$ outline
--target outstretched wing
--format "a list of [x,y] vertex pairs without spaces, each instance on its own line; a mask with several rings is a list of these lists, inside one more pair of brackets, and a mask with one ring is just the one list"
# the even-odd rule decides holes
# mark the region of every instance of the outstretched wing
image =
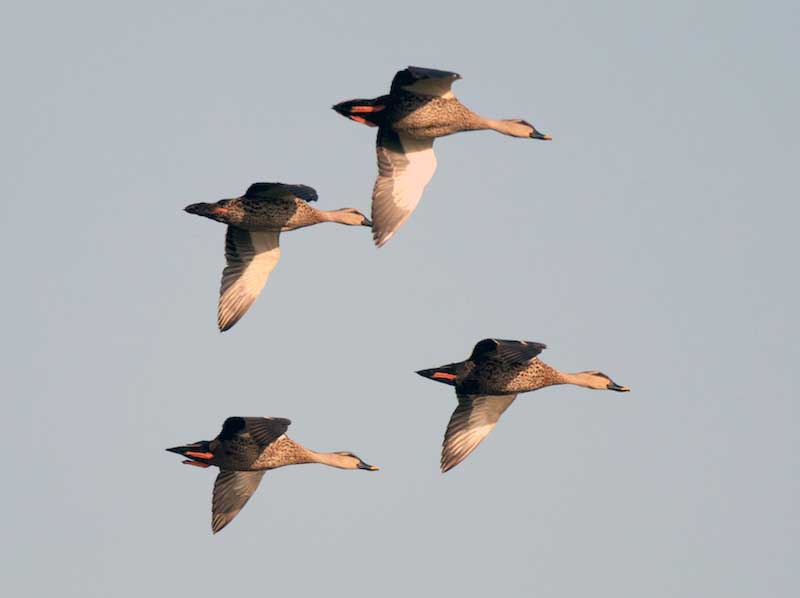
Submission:
[[228,417],[223,424],[222,430],[217,438],[221,441],[235,440],[240,443],[255,442],[261,451],[279,437],[285,433],[291,423],[289,419],[274,417]]
[[234,519],[245,505],[257,488],[263,476],[266,471],[242,471],[220,470],[214,484],[212,503],[212,530],[214,534],[218,532]]
[[442,472],[447,472],[461,462],[478,446],[494,427],[502,414],[515,399],[517,394],[508,395],[462,395],[458,396],[459,403],[452,415],[448,424],[443,443],[441,458],[441,466]]
[[452,95],[451,86],[455,80],[462,79],[459,74],[453,72],[411,66],[396,73],[391,84],[391,94],[401,89],[417,94],[441,97],[448,97]]
[[477,363],[488,360],[495,360],[514,365],[521,365],[529,361],[540,354],[547,346],[539,342],[492,339],[485,339],[480,341],[476,344],[470,357],[471,360]]
[[379,247],[386,243],[396,231],[407,219],[419,203],[423,190],[434,174],[436,167],[436,160],[433,150],[433,139],[420,140],[398,134],[387,127],[380,127],[377,138],[377,160],[379,173],[373,189],[371,218],[373,223],[373,236],[375,244]]
[[284,199],[296,197],[308,202],[318,200],[317,192],[309,186],[278,183],[259,182],[251,185],[248,189],[244,196],[245,198],[266,201],[278,199]]
[[225,251],[227,264],[223,271],[218,309],[218,324],[220,331],[228,330],[244,315],[258,296],[280,257],[279,233],[263,231],[254,232],[228,226],[227,230]]

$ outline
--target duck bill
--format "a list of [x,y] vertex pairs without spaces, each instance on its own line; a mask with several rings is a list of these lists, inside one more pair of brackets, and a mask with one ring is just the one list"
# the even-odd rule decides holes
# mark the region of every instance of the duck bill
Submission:
[[379,471],[379,467],[367,464],[362,461],[357,465],[358,469],[360,469],[370,471]]
[[630,388],[626,386],[622,386],[615,383],[616,382],[611,382],[607,385],[607,389],[619,392],[629,392]]
[[530,135],[531,138],[541,140],[551,140],[552,138],[551,136],[544,134],[540,132],[534,128]]

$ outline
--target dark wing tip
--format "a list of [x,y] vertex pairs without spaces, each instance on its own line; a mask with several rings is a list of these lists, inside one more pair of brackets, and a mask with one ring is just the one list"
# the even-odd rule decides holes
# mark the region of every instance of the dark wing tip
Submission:
[[301,184],[288,184],[277,182],[257,182],[251,184],[244,195],[245,198],[254,199],[269,200],[291,195],[308,202],[313,201],[317,201],[318,195],[315,189],[309,186]]
[[241,318],[241,316],[234,318],[226,318],[218,317],[218,327],[220,333],[225,332],[233,327]]
[[457,458],[451,455],[445,455],[443,452],[440,463],[441,472],[445,473],[456,467],[463,459]]
[[224,517],[220,515],[214,514],[212,517],[212,534],[216,534],[220,531],[225,527],[233,520],[230,518]]

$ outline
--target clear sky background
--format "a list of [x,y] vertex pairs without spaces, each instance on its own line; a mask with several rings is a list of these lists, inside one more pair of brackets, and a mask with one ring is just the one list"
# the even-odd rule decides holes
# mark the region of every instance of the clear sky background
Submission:
[[[1,214],[4,271],[2,357],[4,444],[3,584],[16,596],[286,596],[789,597],[800,595],[800,453],[798,443],[798,183],[800,13],[795,2],[442,2],[217,2],[65,2],[5,4],[0,21],[2,77]],[[465,76],[453,88],[463,103],[486,116],[527,118],[553,142],[522,141],[483,131],[436,141],[439,168],[415,214],[384,249],[373,248],[368,229],[323,225],[283,235],[283,257],[256,305],[235,328],[221,336],[215,326],[225,227],[181,211],[189,203],[239,196],[254,180],[305,183],[318,189],[321,208],[355,207],[367,212],[375,174],[374,131],[329,110],[339,100],[385,94],[394,73],[408,64],[454,70]],[[441,438],[456,401],[450,388],[415,376],[415,370],[465,358],[477,340],[489,336],[546,342],[543,360],[566,371],[600,369],[634,390],[626,395],[560,386],[521,396],[473,456],[445,476],[438,469]],[[382,468],[378,474],[307,466],[271,471],[241,515],[217,537],[209,532],[213,471],[186,467],[164,447],[215,436],[229,415],[272,415],[292,418],[291,437],[317,450],[349,450]]]

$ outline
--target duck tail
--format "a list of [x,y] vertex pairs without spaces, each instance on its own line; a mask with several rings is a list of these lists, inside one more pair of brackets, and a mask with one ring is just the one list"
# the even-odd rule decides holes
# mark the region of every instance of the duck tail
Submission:
[[172,452],[190,458],[183,461],[184,464],[195,465],[201,467],[208,467],[214,456],[210,450],[210,443],[207,441],[201,441],[192,444],[169,448],[165,449],[169,452]]
[[184,211],[191,214],[202,216],[218,221],[225,222],[225,218],[228,213],[227,202],[225,200],[215,203],[198,203],[189,205],[184,208]]
[[341,102],[331,107],[338,113],[354,121],[373,127],[380,126],[383,121],[383,112],[386,108],[390,97],[386,95],[373,99],[357,99]]
[[450,364],[435,368],[420,370],[416,372],[418,374],[423,377],[453,386],[456,386],[459,371],[458,364]]

